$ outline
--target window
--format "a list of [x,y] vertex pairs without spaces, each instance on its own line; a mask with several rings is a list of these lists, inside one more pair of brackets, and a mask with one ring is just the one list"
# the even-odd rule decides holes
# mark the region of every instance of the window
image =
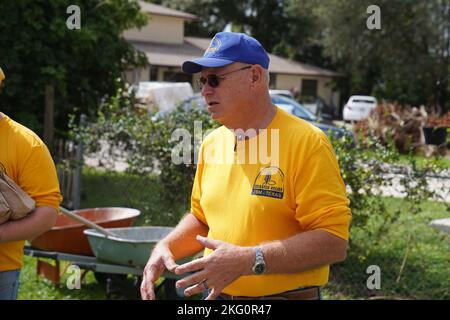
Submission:
[[166,71],[165,73],[164,71],[163,81],[174,82],[187,82],[192,83],[192,75],[183,73],[178,71]]
[[316,98],[317,96],[317,80],[311,80],[303,79],[302,82],[302,86],[301,95],[304,96],[308,97],[312,97]]
[[149,81],[157,81],[158,75],[158,68],[156,67],[150,67],[150,70]]
[[359,103],[375,104],[375,101],[371,100],[357,99],[353,99],[352,102]]

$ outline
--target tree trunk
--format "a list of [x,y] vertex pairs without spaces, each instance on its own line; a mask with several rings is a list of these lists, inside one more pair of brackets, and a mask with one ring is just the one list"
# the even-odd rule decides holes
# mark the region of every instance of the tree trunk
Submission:
[[54,130],[54,85],[48,83],[45,87],[45,107],[44,130],[44,142],[51,151],[53,146]]

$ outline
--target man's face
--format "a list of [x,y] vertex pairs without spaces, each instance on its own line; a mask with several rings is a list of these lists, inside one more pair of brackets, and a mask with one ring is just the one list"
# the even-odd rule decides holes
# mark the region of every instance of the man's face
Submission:
[[[213,119],[223,123],[224,121],[228,123],[227,119],[235,118],[239,117],[241,108],[245,106],[249,98],[249,93],[251,82],[251,69],[249,68],[244,69],[247,65],[240,63],[233,63],[229,65],[221,68],[211,68],[205,69],[201,72],[201,76],[207,79],[208,75],[216,75],[220,78],[218,86],[214,88],[209,83],[205,83],[201,92],[207,104],[207,109]],[[220,76],[230,72],[232,73],[225,75],[221,79]]]

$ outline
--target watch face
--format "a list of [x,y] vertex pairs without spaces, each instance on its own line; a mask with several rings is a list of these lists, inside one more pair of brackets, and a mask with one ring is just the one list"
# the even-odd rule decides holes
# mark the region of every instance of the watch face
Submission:
[[254,269],[254,273],[257,274],[261,274],[265,272],[265,265],[262,263],[255,265]]

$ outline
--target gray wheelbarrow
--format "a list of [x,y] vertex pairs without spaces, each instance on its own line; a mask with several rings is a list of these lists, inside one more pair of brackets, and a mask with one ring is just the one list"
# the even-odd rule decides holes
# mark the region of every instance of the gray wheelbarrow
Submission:
[[[151,251],[158,241],[162,239],[174,229],[172,227],[154,226],[148,226],[146,227],[137,227],[115,228],[110,230],[114,236],[108,236],[94,229],[88,229],[83,231],[87,237],[91,248],[97,258],[111,263],[144,268],[150,256]],[[183,263],[190,261],[193,257],[190,257],[176,262]]]

